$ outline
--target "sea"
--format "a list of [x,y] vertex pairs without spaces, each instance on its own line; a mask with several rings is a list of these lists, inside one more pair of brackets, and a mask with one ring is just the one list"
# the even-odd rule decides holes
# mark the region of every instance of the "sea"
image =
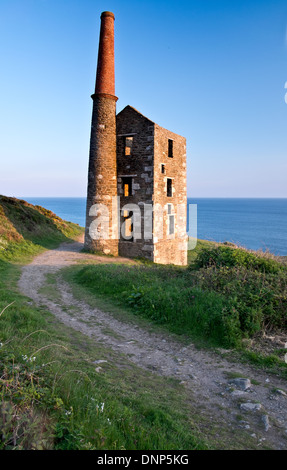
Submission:
[[[287,256],[287,198],[283,199],[272,198],[266,199],[260,198],[188,198],[188,208],[192,207],[192,214],[197,214],[197,230],[195,230],[195,221],[192,222],[192,234],[197,233],[198,239],[222,242],[228,241],[248,249],[268,251],[277,255]],[[84,226],[85,220],[86,198],[67,198],[23,197],[28,203],[40,205],[50,210],[63,219]],[[187,215],[188,224],[187,231],[191,233],[189,229],[189,209]]]

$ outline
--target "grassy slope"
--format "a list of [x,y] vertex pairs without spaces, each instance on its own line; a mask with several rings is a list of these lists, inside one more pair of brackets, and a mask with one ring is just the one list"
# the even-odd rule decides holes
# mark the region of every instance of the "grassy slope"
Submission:
[[[37,308],[17,291],[17,283],[22,265],[46,248],[56,247],[59,243],[77,237],[83,230],[77,226],[63,221],[50,212],[17,199],[0,196],[0,383],[1,391],[0,426],[1,440],[0,449],[199,449],[210,448],[198,434],[196,410],[192,412],[184,389],[176,381],[154,377],[128,363],[100,345],[96,345],[87,338],[63,326],[44,309]],[[107,360],[104,374],[98,374],[95,360]]]
[[84,230],[77,225],[64,221],[50,211],[39,206],[34,206],[22,200],[0,196],[0,259],[16,261],[17,260],[26,261],[29,257],[41,252],[43,249],[56,247],[60,243],[79,236]]

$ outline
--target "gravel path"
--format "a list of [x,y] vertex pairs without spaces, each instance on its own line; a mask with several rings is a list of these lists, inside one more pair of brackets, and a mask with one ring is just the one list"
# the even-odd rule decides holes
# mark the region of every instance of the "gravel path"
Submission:
[[[224,354],[196,349],[192,344],[184,346],[171,335],[151,332],[144,328],[119,321],[112,315],[90,306],[86,303],[75,298],[70,287],[60,276],[60,269],[80,262],[105,263],[119,262],[122,258],[111,258],[82,253],[83,244],[79,242],[62,244],[58,249],[47,251],[35,258],[31,264],[24,266],[19,283],[19,290],[38,305],[47,307],[60,321],[118,352],[126,355],[127,360],[153,373],[178,379],[190,392],[191,400],[198,410],[216,423],[223,423],[233,434],[237,432],[245,433],[254,447],[268,446],[273,449],[287,449],[287,382],[273,375],[227,358],[228,351],[220,351]],[[57,300],[52,300],[40,290],[45,286],[47,274],[57,274]],[[241,388],[250,385],[247,380],[231,384],[229,378],[232,373],[251,380],[251,386],[245,390]],[[99,373],[104,370],[104,363],[97,367]],[[122,261],[133,263],[130,259]]]

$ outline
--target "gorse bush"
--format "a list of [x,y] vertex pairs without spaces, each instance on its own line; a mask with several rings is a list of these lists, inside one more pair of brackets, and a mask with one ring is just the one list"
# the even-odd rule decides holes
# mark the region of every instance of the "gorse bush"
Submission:
[[216,292],[224,296],[225,300],[237,315],[240,323],[240,330],[247,336],[251,336],[255,333],[263,329],[287,328],[287,279],[286,272],[282,271],[276,274],[264,273],[236,267],[230,268],[225,266],[218,268],[211,267],[202,269],[193,273],[193,279],[200,288]]
[[227,246],[220,246],[212,248],[203,248],[200,252],[195,262],[191,267],[199,268],[212,266],[217,268],[222,267],[240,267],[267,273],[277,273],[284,268],[282,264],[269,257],[270,258],[261,256],[259,254],[242,249],[234,248]]
[[246,336],[251,336],[262,329],[287,328],[287,273],[286,266],[269,255],[262,256],[258,253],[249,252],[243,249],[234,248],[223,246],[203,249],[190,269],[193,273],[193,280],[200,288],[216,292],[224,296],[232,311],[237,314],[241,332]]

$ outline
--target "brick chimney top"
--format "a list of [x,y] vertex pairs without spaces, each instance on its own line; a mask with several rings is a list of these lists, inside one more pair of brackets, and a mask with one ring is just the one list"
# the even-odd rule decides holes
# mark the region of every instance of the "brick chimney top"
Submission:
[[97,73],[96,80],[95,95],[109,95],[115,99],[115,83],[114,60],[114,13],[106,11],[101,14],[101,25],[99,45],[98,56]]
[[104,11],[106,12],[102,12],[101,17],[101,19],[104,17],[110,16],[111,17],[114,19],[115,19],[115,17],[113,13],[108,11]]

